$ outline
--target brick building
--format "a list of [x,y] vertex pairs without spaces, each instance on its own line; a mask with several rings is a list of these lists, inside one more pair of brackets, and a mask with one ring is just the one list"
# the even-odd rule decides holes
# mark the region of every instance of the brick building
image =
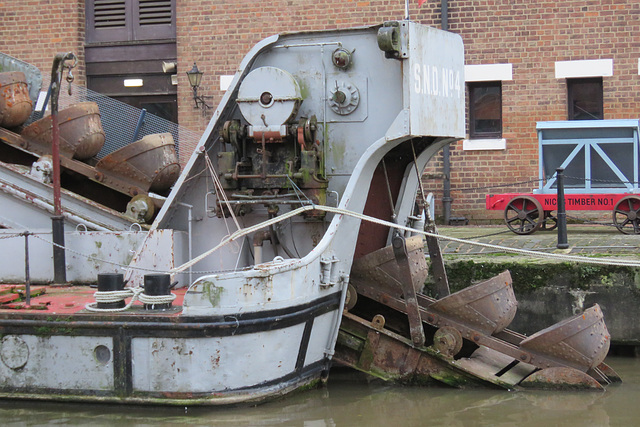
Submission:
[[[484,209],[485,185],[503,185],[497,191],[529,192],[537,186],[538,168],[537,121],[592,118],[619,119],[640,117],[640,38],[640,3],[624,0],[542,1],[484,0],[448,0],[448,30],[460,34],[465,42],[467,71],[468,138],[451,146],[451,175],[452,217],[464,217],[473,221],[501,218],[501,213]],[[19,3],[0,0],[0,51],[32,63],[48,74],[55,52],[75,51],[81,60],[76,79],[91,88],[133,103],[155,104],[161,113],[173,114],[181,125],[199,132],[204,130],[213,110],[196,109],[186,74],[195,61],[204,74],[199,93],[210,97],[206,101],[215,107],[222,97],[221,79],[232,74],[245,53],[260,39],[276,33],[303,30],[332,29],[374,24],[405,18],[403,0],[337,1],[275,0],[259,2],[252,0],[28,0]],[[410,0],[410,19],[437,27],[441,26],[441,0],[429,0],[419,7],[416,0]],[[442,201],[441,157],[429,164],[426,187]],[[120,85],[124,78],[141,76],[148,81],[142,88],[125,88]],[[162,62],[177,63],[177,79],[162,71]],[[443,211],[437,202],[437,214]]]

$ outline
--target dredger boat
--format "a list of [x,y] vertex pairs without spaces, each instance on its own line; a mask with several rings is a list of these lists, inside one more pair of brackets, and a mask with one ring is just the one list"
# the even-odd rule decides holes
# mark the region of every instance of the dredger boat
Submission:
[[[588,342],[569,333],[556,339],[557,331],[573,330],[574,320],[526,339],[506,329],[517,307],[507,272],[488,282],[435,301],[419,293],[426,274],[422,237],[408,237],[412,230],[420,234],[421,203],[415,204],[421,173],[428,161],[449,142],[465,137],[464,51],[460,36],[407,21],[395,21],[372,27],[274,36],[261,41],[247,54],[189,161],[167,196],[147,203],[158,208],[150,218],[152,225],[130,229],[98,225],[125,213],[91,200],[92,210],[82,215],[81,200],[72,190],[63,191],[67,286],[48,286],[54,279],[48,266],[29,279],[29,253],[5,248],[5,284],[21,274],[8,267],[26,265],[26,286],[6,285],[0,313],[0,396],[10,398],[189,405],[257,402],[316,384],[326,378],[333,359],[380,376],[423,375],[453,384],[463,378],[498,383],[518,372],[519,381],[509,380],[513,386],[543,382],[551,368],[573,373],[594,388],[617,377],[602,362],[610,341],[598,308],[583,314],[592,323],[579,325],[594,337]],[[61,155],[61,165],[93,183],[136,199],[127,211],[140,212],[157,178],[138,173],[139,166],[125,150],[97,162],[79,162],[77,154]],[[46,231],[13,227],[3,234],[0,245],[28,246],[41,262],[50,258],[51,238]],[[4,129],[0,135],[3,143],[34,161],[47,154],[33,136]],[[13,176],[12,196],[27,204],[13,184],[51,190],[51,184],[7,163],[0,164],[0,179]],[[33,209],[44,209],[50,201],[40,192],[41,203]],[[172,159],[159,169],[175,174]],[[494,373],[486,373],[489,364],[500,365]],[[97,292],[85,284],[97,280]],[[23,224],[15,216],[6,223]],[[461,348],[475,347],[461,357]]]

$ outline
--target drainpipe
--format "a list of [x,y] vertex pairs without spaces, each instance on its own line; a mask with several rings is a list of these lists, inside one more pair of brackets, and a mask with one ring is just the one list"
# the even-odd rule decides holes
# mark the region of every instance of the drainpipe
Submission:
[[[444,177],[443,188],[443,199],[444,221],[444,225],[449,225],[451,214],[451,204],[453,199],[451,197],[450,168],[450,149],[448,144],[443,149],[443,173]],[[441,0],[441,29],[448,32],[448,0]]]

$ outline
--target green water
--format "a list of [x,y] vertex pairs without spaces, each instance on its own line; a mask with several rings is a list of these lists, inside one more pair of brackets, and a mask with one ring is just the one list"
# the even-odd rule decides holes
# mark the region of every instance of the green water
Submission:
[[565,427],[580,426],[640,426],[640,359],[615,357],[606,360],[623,378],[624,384],[609,387],[605,392],[511,392],[499,390],[459,390],[443,388],[400,387],[378,382],[370,382],[359,376],[347,371],[332,372],[327,387],[296,394],[277,401],[253,407],[225,408],[159,408],[101,405],[59,404],[17,401],[0,401],[0,426],[13,426],[87,425],[96,426],[229,426],[296,426],[313,427],[336,426],[501,426]]

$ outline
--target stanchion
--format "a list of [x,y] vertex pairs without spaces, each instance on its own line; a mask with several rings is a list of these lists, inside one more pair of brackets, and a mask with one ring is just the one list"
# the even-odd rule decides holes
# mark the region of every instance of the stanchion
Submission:
[[566,215],[564,192],[564,181],[563,168],[556,169],[557,199],[557,216],[558,232],[557,249],[567,249],[568,247]]
[[[59,52],[54,58],[51,76],[51,95],[50,99],[51,105],[52,133],[52,159],[53,169],[52,174],[54,213],[52,217],[52,236],[54,244],[53,250],[54,268],[54,282],[57,284],[62,284],[66,282],[66,265],[64,235],[64,218],[62,213],[61,196],[60,145],[59,127],[58,118],[58,101],[62,76],[65,68],[69,69],[67,80],[69,83],[69,89],[73,77],[70,70],[77,65],[77,57],[72,52],[64,54]],[[67,65],[65,61],[73,61],[73,65]]]
[[29,231],[24,231],[25,241],[25,286],[26,300],[25,302],[27,307],[31,305],[31,287],[30,277],[29,254],[29,250],[28,241]]

